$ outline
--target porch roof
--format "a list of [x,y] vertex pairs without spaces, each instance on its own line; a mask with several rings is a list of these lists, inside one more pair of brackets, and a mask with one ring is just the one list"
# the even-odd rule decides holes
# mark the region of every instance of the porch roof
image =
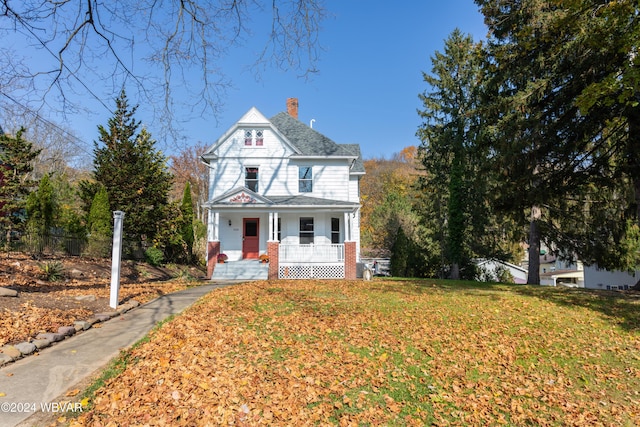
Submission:
[[203,205],[209,209],[221,211],[245,210],[249,209],[254,210],[273,211],[274,209],[283,210],[327,210],[334,211],[351,212],[360,207],[360,203],[320,198],[301,195],[269,196],[259,195],[245,188],[240,188],[227,193]]

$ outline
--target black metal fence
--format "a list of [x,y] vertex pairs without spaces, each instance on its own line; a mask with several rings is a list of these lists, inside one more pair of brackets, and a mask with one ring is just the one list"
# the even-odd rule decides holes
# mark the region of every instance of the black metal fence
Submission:
[[[8,240],[6,231],[0,233],[0,251],[7,253],[21,253],[33,256],[72,256],[98,258],[106,258],[111,257],[112,249],[112,239],[105,237],[96,237],[63,233],[37,234],[26,232],[11,232]],[[139,242],[123,241],[123,259],[144,259],[145,248]]]

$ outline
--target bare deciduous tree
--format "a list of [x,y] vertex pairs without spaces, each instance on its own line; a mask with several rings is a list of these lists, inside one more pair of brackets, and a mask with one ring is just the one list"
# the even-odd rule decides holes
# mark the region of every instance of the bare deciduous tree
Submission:
[[201,161],[200,155],[205,152],[208,147],[202,143],[195,146],[185,148],[177,156],[171,156],[171,171],[174,177],[174,185],[170,195],[173,200],[181,200],[187,182],[190,182],[191,190],[194,195],[193,199],[194,211],[197,219],[204,220],[204,210],[203,206],[208,198],[208,186],[209,182],[208,169],[205,163]]
[[[96,0],[0,0],[0,65],[3,71],[0,81],[0,94],[4,95],[12,91],[22,103],[36,109],[55,108],[67,112],[83,107],[73,98],[79,94],[100,100],[111,99],[125,84],[129,92],[137,91],[139,102],[154,105],[155,117],[171,129],[183,118],[195,115],[217,115],[230,82],[219,62],[232,50],[251,38],[264,36],[264,49],[246,62],[258,72],[268,64],[299,71],[303,76],[315,72],[319,51],[318,36],[320,24],[326,15],[321,0],[274,0],[270,2],[257,0],[114,0],[107,2]],[[37,61],[25,59],[34,51],[38,57]]]

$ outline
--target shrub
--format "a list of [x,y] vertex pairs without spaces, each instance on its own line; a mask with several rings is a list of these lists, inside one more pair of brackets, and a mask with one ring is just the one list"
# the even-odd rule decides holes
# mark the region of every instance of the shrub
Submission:
[[158,248],[154,247],[149,247],[145,252],[145,258],[150,265],[155,266],[159,266],[163,264],[164,260],[164,255],[163,251]]
[[60,280],[64,277],[64,267],[62,263],[58,261],[54,261],[52,262],[47,262],[39,266],[44,276],[44,280],[54,282]]

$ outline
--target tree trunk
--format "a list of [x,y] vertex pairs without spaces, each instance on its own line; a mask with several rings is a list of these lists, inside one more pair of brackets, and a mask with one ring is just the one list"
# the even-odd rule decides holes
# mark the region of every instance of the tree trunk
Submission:
[[460,278],[460,272],[458,263],[454,263],[456,262],[452,263],[450,273],[450,279],[457,280],[461,279]]
[[527,283],[539,285],[540,283],[540,244],[541,238],[538,220],[540,216],[539,207],[533,206],[532,211],[529,234],[528,273]]

